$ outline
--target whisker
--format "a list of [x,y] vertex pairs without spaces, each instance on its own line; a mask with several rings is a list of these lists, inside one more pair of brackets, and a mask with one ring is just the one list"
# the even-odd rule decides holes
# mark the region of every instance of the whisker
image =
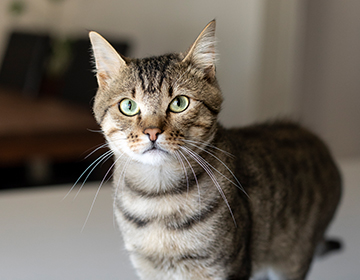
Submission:
[[[129,163],[132,159],[130,156],[126,161],[121,172],[117,183],[115,188],[113,204],[113,210],[116,208],[116,202],[119,188],[122,177],[125,176],[126,171],[129,164]],[[113,227],[115,227],[115,211],[113,211],[113,222]],[[116,168],[114,172],[116,172],[117,169]]]
[[89,211],[84,223],[82,228],[81,231],[82,233],[88,220],[91,212],[95,203],[95,201],[100,191],[101,187],[101,186],[100,184],[96,192],[95,196],[93,200]]
[[110,174],[105,182],[105,185],[107,183],[113,178],[114,174],[112,174],[114,173]]
[[[238,184],[237,184],[233,181],[223,174],[217,169],[212,165],[205,160],[205,159],[201,157],[202,160],[210,167],[220,175],[228,181],[237,187],[240,188]],[[195,153],[194,150],[193,152]]]
[[215,185],[228,208],[235,225],[236,226],[237,226],[234,215],[232,211],[229,203],[223,191],[214,174],[209,167],[209,165],[203,158],[187,147],[181,146],[180,148],[182,149],[188,154],[197,162],[198,162],[200,166],[204,169],[211,179]]
[[90,152],[86,157],[85,155],[85,159],[89,158],[90,156],[94,154],[94,153],[102,148],[106,147],[109,145],[106,143],[101,145],[100,145],[95,149]]
[[87,131],[97,133],[101,133],[102,135],[103,131],[101,129],[97,130],[91,129],[87,129]]
[[98,161],[94,166],[89,172],[85,178],[74,198],[75,200],[82,189],[86,182],[89,177],[99,164],[106,161],[112,157],[113,156],[113,152],[110,150],[107,155],[102,158],[102,160]]
[[233,158],[235,158],[235,155],[232,154],[228,152],[213,145],[209,144],[204,141],[200,141],[188,140],[182,139],[182,141],[190,143],[198,144],[202,144],[206,145],[206,147],[212,148],[217,150]]
[[88,214],[82,227],[81,231],[82,233],[86,225],[91,213],[101,188],[102,187],[107,176],[113,167],[116,163],[121,157],[121,156],[118,158],[117,158],[108,170],[104,176],[98,188],[94,198],[92,202],[91,206],[88,212]]
[[191,145],[198,148],[203,151],[210,155],[219,161],[229,172],[233,177],[236,181],[238,183],[236,184],[229,179],[215,168],[213,166],[212,168],[216,170],[218,172],[235,185],[242,191],[243,191],[246,196],[249,197],[248,195],[235,175],[225,163],[215,155],[212,153],[203,148],[200,147],[194,144],[189,143],[189,145]]
[[[192,172],[197,186],[199,199],[199,208],[201,212],[201,194],[200,189],[197,178],[196,174],[191,164],[183,153],[179,150],[178,149],[179,154],[183,157],[189,166]],[[200,211],[200,215],[201,217],[201,213]]]
[[106,161],[108,158],[106,157],[111,157],[113,153],[111,150],[109,150],[92,162],[78,178],[76,181],[67,193],[63,198],[62,200],[66,199],[71,192],[73,190],[80,180],[93,165],[95,165],[93,169],[92,168],[88,175],[84,181],[83,185],[86,181],[89,176],[96,166],[98,166],[102,161]]
[[189,182],[187,173],[184,163],[179,154],[179,151],[175,151],[175,155],[177,158],[182,167],[186,178],[187,186],[187,195],[189,191]]

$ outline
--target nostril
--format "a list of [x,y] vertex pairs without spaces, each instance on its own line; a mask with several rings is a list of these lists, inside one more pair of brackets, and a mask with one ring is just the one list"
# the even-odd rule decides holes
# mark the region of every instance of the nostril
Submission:
[[145,129],[143,133],[148,135],[150,140],[150,141],[155,142],[157,139],[159,134],[163,133],[162,132],[159,128],[149,128]]

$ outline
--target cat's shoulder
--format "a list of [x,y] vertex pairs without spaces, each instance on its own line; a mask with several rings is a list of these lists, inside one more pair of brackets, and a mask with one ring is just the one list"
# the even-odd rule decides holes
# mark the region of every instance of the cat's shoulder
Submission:
[[277,120],[273,121],[269,121],[260,123],[257,123],[241,127],[227,128],[222,127],[224,126],[219,126],[219,132],[230,135],[232,134],[236,135],[241,135],[245,137],[257,136],[267,134],[291,133],[302,133],[307,134],[312,133],[300,124],[294,121],[282,120]]
[[262,143],[271,141],[274,142],[282,143],[282,144],[301,141],[318,142],[319,138],[312,132],[297,122],[285,120],[277,120],[275,121],[271,121],[249,125],[244,127],[234,128],[227,129],[223,127],[219,127],[219,134],[220,134],[229,141],[241,142],[245,144],[246,143]]

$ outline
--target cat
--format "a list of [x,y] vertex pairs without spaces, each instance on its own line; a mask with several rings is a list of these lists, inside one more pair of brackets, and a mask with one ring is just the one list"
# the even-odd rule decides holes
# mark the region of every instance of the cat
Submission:
[[186,53],[175,53],[140,59],[132,59],[118,54],[106,40],[93,30],[89,35],[93,51],[98,88],[93,107],[94,115],[114,156],[114,215],[123,235],[125,246],[141,279],[158,280],[211,279],[215,280],[256,279],[277,276],[272,279],[301,280],[305,279],[316,251],[330,244],[337,246],[338,242],[327,242],[323,234],[333,217],[341,195],[341,177],[328,149],[322,141],[300,125],[287,121],[277,121],[253,125],[237,129],[226,129],[217,122],[223,98],[215,74],[216,51],[215,46],[215,20],[208,24]]

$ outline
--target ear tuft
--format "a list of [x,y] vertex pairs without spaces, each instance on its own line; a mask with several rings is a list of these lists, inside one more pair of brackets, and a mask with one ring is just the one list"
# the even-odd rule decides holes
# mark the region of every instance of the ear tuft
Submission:
[[91,31],[89,35],[92,46],[96,69],[97,78],[99,86],[101,87],[106,85],[109,79],[118,74],[119,70],[126,65],[125,61],[121,57],[111,45],[100,35],[97,32]]
[[215,76],[216,49],[216,43],[215,32],[216,22],[217,21],[213,20],[206,26],[197,38],[190,48],[183,61],[192,61],[195,66],[205,71],[206,74],[212,78],[216,77]]

